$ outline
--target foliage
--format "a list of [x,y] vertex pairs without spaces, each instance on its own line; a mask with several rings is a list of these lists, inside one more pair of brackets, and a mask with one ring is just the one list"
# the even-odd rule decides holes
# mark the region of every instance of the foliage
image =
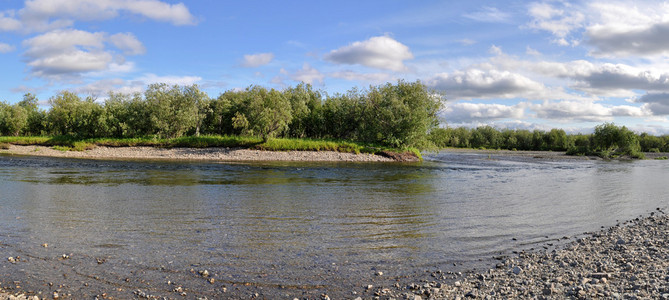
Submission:
[[643,153],[641,153],[641,147],[637,135],[625,127],[626,126],[619,127],[612,123],[605,123],[595,127],[595,131],[592,140],[592,146],[595,151],[599,151],[600,155],[605,158],[610,158],[625,155],[635,158],[643,158]]
[[199,126],[204,118],[203,110],[208,99],[205,93],[201,92],[196,85],[184,87],[175,86],[169,87],[165,84],[151,84],[144,93],[145,99],[145,107],[146,115],[150,123],[148,130],[150,134],[155,134],[161,137],[174,138],[183,136],[188,131],[197,127],[197,133],[199,134]]
[[50,99],[49,102],[52,107],[47,116],[50,131],[57,135],[71,135],[77,137],[87,137],[102,136],[106,134],[106,128],[104,120],[104,108],[90,97],[82,100],[79,96],[73,93],[65,91]]

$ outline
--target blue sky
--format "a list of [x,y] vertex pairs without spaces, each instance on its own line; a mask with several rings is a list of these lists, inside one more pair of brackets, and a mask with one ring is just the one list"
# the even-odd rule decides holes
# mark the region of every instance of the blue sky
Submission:
[[236,1],[200,0],[186,2],[149,0],[0,0],[0,99],[15,104],[27,91],[36,94],[45,105],[48,98],[63,90],[94,96],[103,101],[109,91],[130,93],[141,92],[149,84],[159,82],[184,85],[198,84],[213,98],[225,91],[255,84],[280,89],[306,82],[330,94],[401,80],[418,80],[447,97],[446,106],[441,114],[445,126],[471,126],[490,125],[500,128],[548,129],[557,127],[572,132],[588,132],[602,122],[614,122],[640,132],[669,135],[669,2],[655,1],[336,1]]

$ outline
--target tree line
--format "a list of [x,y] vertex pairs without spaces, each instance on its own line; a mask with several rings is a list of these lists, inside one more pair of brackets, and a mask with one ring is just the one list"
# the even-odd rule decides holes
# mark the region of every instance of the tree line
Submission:
[[431,131],[429,137],[430,141],[439,148],[455,147],[460,148],[474,148],[539,151],[565,151],[569,154],[580,155],[599,155],[605,157],[624,155],[635,157],[643,156],[641,152],[669,152],[669,135],[655,136],[646,133],[636,134],[624,126],[617,126],[612,123],[605,123],[597,126],[592,134],[567,134],[563,129],[551,129],[551,131],[518,129],[499,129],[489,126],[483,126],[476,128],[437,128]]
[[352,89],[343,94],[327,95],[304,83],[280,91],[259,86],[251,86],[242,90],[229,90],[212,99],[196,85],[184,86],[161,84],[150,84],[144,93],[129,94],[110,92],[107,100],[101,102],[91,97],[81,97],[75,93],[63,91],[49,99],[50,108],[46,110],[40,109],[37,98],[31,94],[25,94],[22,100],[13,105],[0,101],[0,135],[11,136],[71,136],[77,138],[96,138],[101,137],[124,138],[153,136],[161,138],[175,138],[192,135],[246,135],[262,137],[265,141],[273,137],[283,137],[348,140],[399,148],[415,147],[424,148],[430,146],[429,133],[439,125],[437,114],[442,106],[442,97],[430,91],[420,82],[399,81],[395,84],[372,86],[365,90]]

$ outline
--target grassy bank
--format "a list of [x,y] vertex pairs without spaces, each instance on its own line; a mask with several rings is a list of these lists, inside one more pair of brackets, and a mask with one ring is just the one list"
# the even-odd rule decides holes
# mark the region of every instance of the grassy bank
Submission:
[[68,136],[16,137],[0,137],[0,148],[7,148],[9,144],[20,145],[32,145],[49,146],[59,150],[68,151],[85,151],[99,146],[116,147],[131,147],[142,146],[168,148],[201,148],[220,147],[253,149],[269,151],[332,151],[357,154],[364,153],[377,154],[391,157],[395,154],[406,154],[413,155],[422,160],[420,152],[416,149],[401,149],[391,148],[375,145],[363,144],[349,141],[310,139],[282,138],[276,138],[265,141],[258,137],[238,136],[220,136],[207,135],[196,137],[192,136],[170,139],[161,139],[153,137],[129,138],[99,138],[79,139]]

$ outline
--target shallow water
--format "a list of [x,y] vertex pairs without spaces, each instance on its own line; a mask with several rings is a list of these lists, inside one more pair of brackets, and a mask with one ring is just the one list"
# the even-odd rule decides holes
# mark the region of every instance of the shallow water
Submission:
[[[178,297],[173,288],[183,286],[188,296],[239,297],[256,293],[267,298],[328,295],[348,298],[353,290],[362,293],[364,285],[414,282],[427,276],[425,271],[483,268],[492,264],[492,256],[509,253],[514,249],[539,248],[560,238],[598,229],[666,206],[669,187],[665,182],[669,164],[663,161],[611,162],[562,160],[558,161],[461,153],[428,154],[424,163],[415,164],[351,163],[229,163],[72,160],[47,158],[0,156],[0,255],[0,283],[5,286],[49,294],[55,290],[81,298],[105,294],[127,299],[137,288],[159,296]],[[212,285],[197,273],[206,269],[216,280]],[[20,256],[24,260],[12,265],[4,259],[9,256]]]

